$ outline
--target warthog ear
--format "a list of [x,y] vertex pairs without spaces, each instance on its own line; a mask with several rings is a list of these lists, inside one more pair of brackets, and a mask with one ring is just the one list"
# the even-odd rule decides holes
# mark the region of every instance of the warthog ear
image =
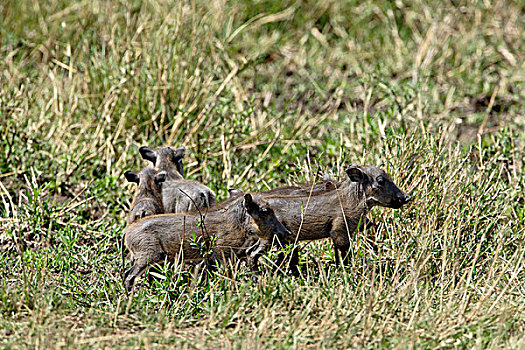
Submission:
[[184,147],[186,146],[181,146],[174,150],[174,151],[173,155],[176,160],[182,159],[185,155],[186,148]]
[[178,172],[179,172],[182,177],[184,177],[184,173],[182,159],[179,159],[176,163],[176,168]]
[[149,147],[145,146],[143,146],[139,148],[139,153],[141,154],[142,158],[151,162],[152,162],[155,166],[157,157],[155,151]]
[[128,182],[135,182],[133,183],[139,184],[140,180],[139,176],[134,172],[132,171],[126,171],[124,174]]
[[167,173],[164,171],[162,171],[160,172],[154,176],[154,180],[155,184],[159,185],[164,182],[166,181]]
[[244,203],[246,210],[247,208],[248,213],[252,213],[256,211],[258,208],[258,206],[253,200],[252,194],[248,193],[244,195]]
[[345,170],[348,176],[352,182],[358,182],[362,183],[366,181],[367,177],[367,176],[356,164],[352,164]]
[[182,177],[184,177],[184,173],[182,159],[184,158],[186,149],[185,146],[181,146],[173,151],[173,160],[176,166],[176,169]]
[[244,193],[245,192],[239,189],[228,189],[228,193],[230,198],[240,195]]

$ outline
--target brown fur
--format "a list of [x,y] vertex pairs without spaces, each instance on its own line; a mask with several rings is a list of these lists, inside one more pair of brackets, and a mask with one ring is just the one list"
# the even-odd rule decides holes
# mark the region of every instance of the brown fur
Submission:
[[128,170],[125,174],[128,181],[137,183],[137,186],[127,219],[128,224],[131,224],[141,218],[151,215],[162,213],[164,212],[164,207],[162,201],[162,184],[165,180],[166,174],[151,168],[145,168],[137,174]]
[[279,187],[268,190],[261,192],[262,195],[270,195],[274,194],[279,195],[301,195],[318,194],[320,193],[334,190],[338,184],[328,180],[313,185],[309,184],[303,184],[292,186],[287,186]]
[[[233,257],[239,257],[245,255],[248,249],[254,245],[259,238],[270,240],[275,234],[282,239],[291,234],[277,219],[274,213],[267,203],[261,196],[247,194],[219,208],[214,208],[207,213],[204,219],[203,227],[198,226],[202,216],[195,213],[171,214],[164,214],[147,217],[136,222],[124,230],[123,241],[132,254],[132,266],[124,275],[125,286],[129,289],[133,285],[135,278],[141,274],[148,266],[168,260],[172,262],[179,253],[184,260],[203,260],[200,250],[192,245],[192,237],[202,240],[208,240],[212,237],[216,237],[212,249],[214,258],[219,261]],[[121,252],[124,265],[124,251]]]
[[[278,218],[292,233],[291,239],[299,241],[332,238],[336,252],[336,258],[339,263],[341,257],[347,262],[347,256],[350,245],[350,237],[356,230],[359,224],[366,221],[366,216],[372,207],[377,205],[386,207],[399,208],[410,201],[411,197],[407,195],[396,186],[385,172],[373,166],[364,166],[352,165],[346,171],[349,177],[346,181],[335,185],[336,189],[298,195],[271,194],[263,196],[274,210]],[[252,264],[256,264],[259,255],[258,248],[251,254]],[[268,242],[261,241],[264,251]]]
[[180,213],[210,207],[215,203],[215,193],[208,187],[195,180],[184,179],[182,162],[185,152],[184,145],[176,149],[169,147],[158,147],[155,151],[148,147],[144,146],[139,149],[143,158],[154,163],[156,169],[167,172],[167,180],[162,189],[162,199],[165,212],[170,213]]
[[[307,197],[315,195],[315,196],[332,191],[341,186],[341,183],[333,182],[329,180],[326,180],[319,183],[313,184],[301,184],[293,186],[287,186],[274,188],[269,190],[260,192],[264,197],[271,196],[298,196]],[[256,271],[259,257],[269,248],[270,242],[262,241],[258,245],[250,254],[248,261],[248,263],[252,269]],[[359,223],[358,230],[362,230],[365,227],[372,227],[374,224],[365,216]],[[234,189],[229,190],[230,196],[235,197],[243,193],[243,190]]]

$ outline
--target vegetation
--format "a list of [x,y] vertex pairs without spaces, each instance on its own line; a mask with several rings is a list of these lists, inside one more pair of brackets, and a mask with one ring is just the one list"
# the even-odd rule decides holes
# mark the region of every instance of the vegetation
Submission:
[[[304,0],[192,1],[122,0],[118,1],[2,0],[0,6],[0,343],[3,348],[149,348],[175,345],[186,348],[362,348],[516,348],[524,346],[525,288],[524,255],[525,51],[525,4],[521,1],[368,1]],[[151,286],[142,278],[133,295],[125,295],[120,276],[119,242],[134,187],[126,183],[122,172],[147,166],[138,155],[138,146],[187,145],[186,176],[206,183],[224,200],[230,187],[257,191],[285,184],[314,181],[325,173],[343,180],[343,167],[353,162],[382,166],[414,201],[400,210],[375,208],[369,217],[378,224],[376,229],[352,237],[352,264],[347,268],[335,267],[331,243],[327,240],[301,245],[301,276],[294,277],[271,267],[276,250],[263,259],[263,273],[254,276],[242,265],[230,271],[218,271],[202,283],[189,277],[185,267],[163,266]]]

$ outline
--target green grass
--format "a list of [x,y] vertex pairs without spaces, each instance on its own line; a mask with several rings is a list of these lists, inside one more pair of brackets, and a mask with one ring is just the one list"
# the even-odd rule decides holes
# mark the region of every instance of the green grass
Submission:
[[[125,1],[7,0],[0,4],[0,344],[5,348],[159,348],[178,345],[183,348],[523,348],[524,319],[525,151],[525,5],[519,1],[367,1]],[[193,281],[180,266],[166,266],[156,273],[164,277],[149,285],[142,278],[133,296],[125,295],[120,278],[119,242],[133,190],[122,175],[125,170],[145,167],[137,148],[142,145],[187,145],[186,165],[188,177],[205,182],[223,199],[231,187],[255,191],[315,179],[317,170],[343,180],[343,167],[353,162],[381,166],[415,201],[400,210],[374,209],[370,216],[379,226],[368,233],[378,248],[372,249],[361,233],[352,240],[352,265],[337,269],[329,240],[300,245],[303,276],[296,278],[268,268],[275,251],[263,259],[266,272],[254,277],[245,267],[216,273],[206,282]]]

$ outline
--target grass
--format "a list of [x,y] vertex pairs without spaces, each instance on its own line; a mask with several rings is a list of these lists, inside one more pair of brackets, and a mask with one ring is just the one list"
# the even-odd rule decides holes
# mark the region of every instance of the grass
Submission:
[[[155,0],[127,1],[6,0],[0,3],[0,342],[4,348],[146,348],[178,346],[182,348],[519,348],[524,346],[524,250],[525,58],[524,5],[521,1],[393,1],[159,1]],[[206,282],[194,282],[180,266],[168,266],[157,272],[161,277],[150,286],[142,280],[132,297],[125,295],[120,278],[119,242],[133,190],[123,179],[123,171],[146,166],[139,158],[138,147],[142,145],[187,145],[187,176],[206,183],[223,199],[231,186],[253,191],[317,179],[317,170],[343,180],[343,165],[366,162],[386,169],[400,187],[416,199],[402,210],[374,209],[370,215],[378,228],[368,232],[378,247],[372,250],[361,233],[352,238],[352,266],[336,268],[330,241],[301,244],[302,276],[296,278],[268,268],[276,251],[264,258],[265,273],[254,277],[243,267],[234,270],[232,279],[219,271]]]

